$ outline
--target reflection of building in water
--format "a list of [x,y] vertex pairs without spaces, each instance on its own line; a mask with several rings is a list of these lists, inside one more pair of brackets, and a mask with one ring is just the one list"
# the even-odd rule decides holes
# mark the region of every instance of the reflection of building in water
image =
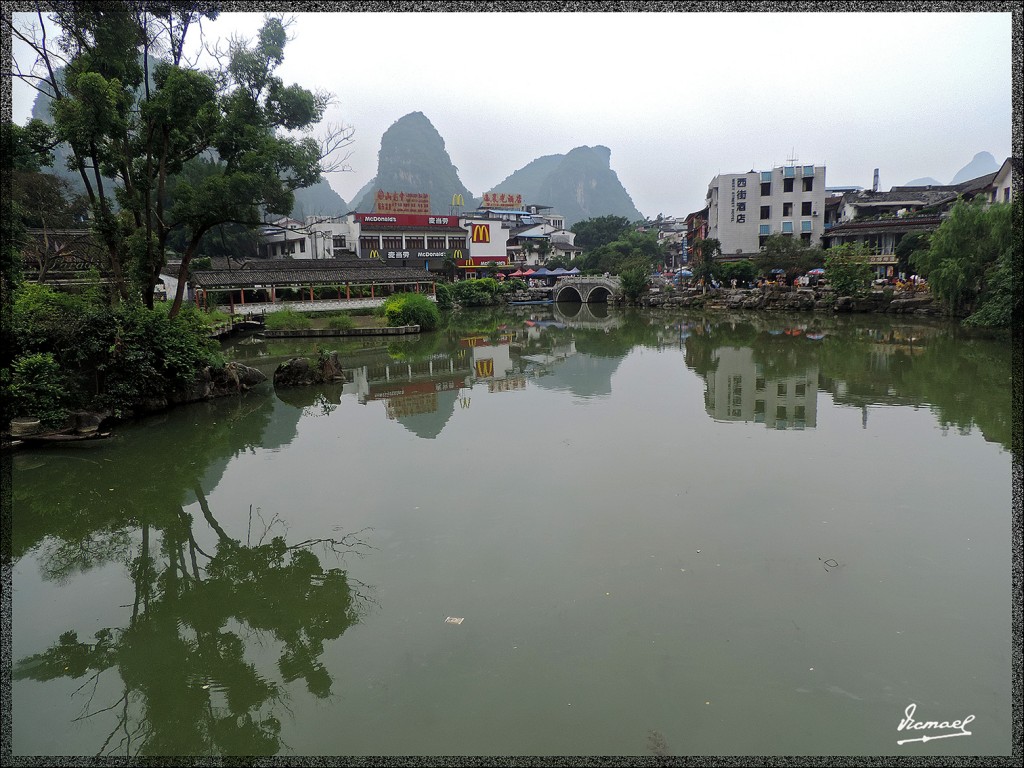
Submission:
[[762,365],[753,360],[753,351],[749,348],[720,347],[713,352],[717,365],[707,379],[706,410],[714,419],[752,421],[776,429],[802,429],[816,426],[817,367],[810,367],[803,375],[769,379],[765,377]]
[[470,373],[470,356],[462,351],[454,355],[438,354],[424,360],[404,362],[391,359],[351,369],[353,382],[345,387],[354,389],[359,403],[384,400],[386,417],[400,422],[409,430],[422,437],[434,438],[439,434],[452,414],[458,391],[465,386]]

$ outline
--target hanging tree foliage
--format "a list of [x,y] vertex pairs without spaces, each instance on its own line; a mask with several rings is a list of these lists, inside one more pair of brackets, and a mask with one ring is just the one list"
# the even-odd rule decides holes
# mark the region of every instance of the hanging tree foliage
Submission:
[[[218,15],[214,5],[200,2],[70,2],[57,5],[46,16],[61,32],[56,40],[47,35],[41,10],[36,24],[24,28],[4,18],[5,31],[31,46],[37,57],[34,68],[12,73],[52,99],[53,139],[71,146],[70,165],[79,173],[85,186],[94,233],[102,245],[116,301],[136,296],[152,308],[153,290],[165,265],[169,238],[184,246],[172,316],[180,311],[189,265],[204,235],[223,224],[238,224],[251,229],[260,225],[262,212],[289,215],[294,202],[294,190],[315,184],[323,173],[342,168],[334,153],[351,142],[351,128],[328,126],[319,140],[310,133],[322,118],[330,96],[285,83],[274,74],[283,61],[288,25],[281,19],[268,16],[254,41],[235,38],[215,54],[219,66],[205,71],[186,57],[188,31]],[[201,158],[211,163],[212,173],[182,173]]]

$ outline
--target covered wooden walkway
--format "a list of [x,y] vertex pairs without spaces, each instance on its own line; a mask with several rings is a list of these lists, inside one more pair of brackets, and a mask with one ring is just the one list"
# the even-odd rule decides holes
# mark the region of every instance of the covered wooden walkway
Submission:
[[327,260],[279,262],[278,261],[248,261],[241,269],[197,270],[190,275],[196,303],[205,309],[215,306],[235,314],[258,314],[286,309],[297,311],[320,311],[332,309],[353,309],[378,306],[388,297],[396,293],[411,292],[424,293],[434,299],[437,277],[423,269],[383,266],[363,266],[347,262],[340,264]]

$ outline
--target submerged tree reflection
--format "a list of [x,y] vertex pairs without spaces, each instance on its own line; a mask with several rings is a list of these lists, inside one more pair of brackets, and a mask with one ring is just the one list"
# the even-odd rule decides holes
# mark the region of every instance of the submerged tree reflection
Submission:
[[[197,544],[192,517],[181,510],[175,521],[158,529],[144,522],[137,554],[129,564],[136,595],[127,627],[100,629],[91,640],[81,640],[75,631],[65,632],[51,648],[17,661],[13,678],[45,681],[62,677],[87,678],[75,693],[87,696],[81,720],[105,717],[115,719],[98,755],[273,755],[281,750],[279,710],[285,705],[285,685],[301,679],[310,693],[320,698],[331,695],[332,676],[320,659],[326,642],[337,639],[360,618],[369,603],[368,590],[339,567],[324,568],[314,548],[337,554],[363,554],[369,546],[355,534],[288,544],[283,536],[268,536],[272,523],[255,545],[230,536],[214,517],[199,493],[204,518],[218,537],[212,554]],[[279,647],[276,667],[281,681],[270,679],[246,654],[252,652],[249,634]],[[114,703],[98,704],[94,699],[103,673],[115,669],[124,689]]]

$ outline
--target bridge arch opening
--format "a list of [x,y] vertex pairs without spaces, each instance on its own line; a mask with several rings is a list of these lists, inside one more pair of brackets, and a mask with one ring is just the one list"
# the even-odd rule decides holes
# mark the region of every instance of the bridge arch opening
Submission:
[[602,286],[594,286],[588,294],[586,301],[589,303],[607,303],[611,293],[608,289]]
[[557,302],[583,303],[583,298],[577,289],[571,286],[564,286],[555,292],[553,299]]

